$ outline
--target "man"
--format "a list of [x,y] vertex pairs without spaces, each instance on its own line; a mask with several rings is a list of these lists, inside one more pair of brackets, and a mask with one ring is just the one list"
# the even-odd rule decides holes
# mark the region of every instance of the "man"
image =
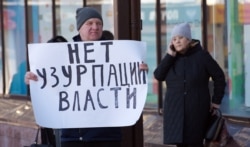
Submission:
[[[61,137],[62,143],[61,147],[120,147],[121,138],[122,138],[121,132],[121,128],[117,127],[107,127],[105,128],[92,128],[62,129],[62,133]],[[77,29],[79,33],[79,34],[73,37],[74,42],[85,41],[90,41],[105,40],[102,38],[103,28],[103,21],[102,17],[98,11],[93,8],[89,7],[86,7],[82,8],[78,8],[76,11],[76,17]],[[28,85],[29,84],[29,80],[35,80],[36,82],[37,78],[36,75],[30,72],[27,72],[25,77],[25,81]],[[141,70],[148,70],[147,64],[141,64],[140,67]]]

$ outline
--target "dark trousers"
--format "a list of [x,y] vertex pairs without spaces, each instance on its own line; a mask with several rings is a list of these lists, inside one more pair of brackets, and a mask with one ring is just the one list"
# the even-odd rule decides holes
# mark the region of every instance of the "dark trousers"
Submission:
[[90,142],[84,142],[78,141],[74,141],[72,142],[63,142],[61,145],[61,147],[121,147],[121,142],[119,141],[106,141]]
[[54,131],[53,129],[49,128],[41,128],[41,140],[42,144],[50,144],[54,146],[56,146],[55,138]]

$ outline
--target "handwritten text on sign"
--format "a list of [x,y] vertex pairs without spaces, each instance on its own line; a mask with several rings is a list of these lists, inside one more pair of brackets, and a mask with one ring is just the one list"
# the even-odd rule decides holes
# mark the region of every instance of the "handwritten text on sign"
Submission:
[[62,43],[28,44],[29,56],[30,70],[38,76],[38,82],[31,82],[30,88],[32,101],[36,121],[40,126],[56,128],[100,127],[111,126],[126,126],[133,125],[139,118],[145,103],[147,92],[147,75],[146,71],[140,70],[139,65],[145,61],[146,51],[146,43],[137,41],[120,41],[117,40],[113,41],[77,42]]

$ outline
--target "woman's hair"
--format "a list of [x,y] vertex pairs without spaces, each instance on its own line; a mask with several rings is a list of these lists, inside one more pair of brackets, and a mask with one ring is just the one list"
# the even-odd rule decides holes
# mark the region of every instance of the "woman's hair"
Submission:
[[67,40],[62,36],[56,36],[47,41],[47,43],[51,43],[62,42],[67,42]]

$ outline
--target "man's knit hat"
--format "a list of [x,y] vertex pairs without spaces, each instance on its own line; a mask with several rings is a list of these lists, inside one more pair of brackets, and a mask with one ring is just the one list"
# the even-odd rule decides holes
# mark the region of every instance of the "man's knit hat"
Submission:
[[191,33],[190,25],[189,24],[185,22],[186,23],[181,23],[176,25],[173,29],[172,31],[171,38],[172,38],[178,35],[181,36],[183,36],[190,40],[192,40]]
[[93,18],[97,18],[101,20],[103,22],[102,16],[100,14],[96,9],[89,7],[85,7],[81,8],[78,8],[76,11],[76,16],[77,30],[79,30],[84,23],[89,19]]

